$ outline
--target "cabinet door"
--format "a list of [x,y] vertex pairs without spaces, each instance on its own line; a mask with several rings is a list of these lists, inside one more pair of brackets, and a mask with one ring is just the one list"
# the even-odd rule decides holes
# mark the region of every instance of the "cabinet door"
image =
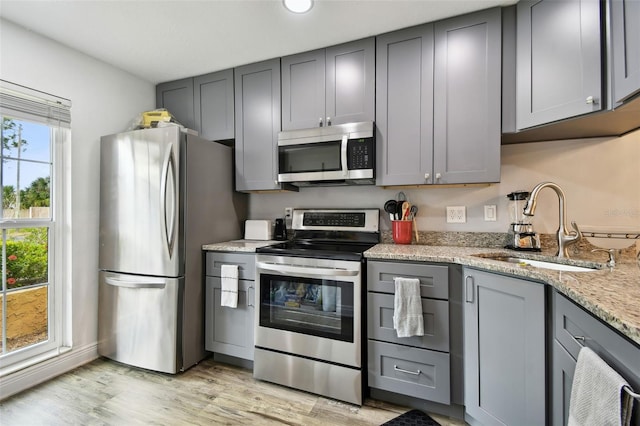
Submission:
[[194,104],[196,128],[199,129],[200,136],[208,140],[221,140],[234,138],[234,102],[233,79],[233,70],[231,69],[196,77],[194,79]]
[[377,160],[376,185],[398,185],[425,184],[431,181],[433,158],[433,25],[430,24],[377,36],[376,82],[376,154]]
[[552,340],[552,386],[551,391],[552,411],[551,415],[552,425],[557,426],[562,426],[567,425],[568,421],[569,407],[572,385],[576,364],[576,360],[574,360],[560,344],[557,340]]
[[255,293],[254,281],[239,280],[238,287],[238,303],[237,308],[221,306],[221,279],[217,277],[206,277],[205,342],[205,348],[210,351],[253,361],[254,345],[254,327]]
[[614,102],[620,102],[640,92],[640,2],[636,0],[612,0],[610,4],[611,16],[611,33],[613,57],[613,64]]
[[501,8],[495,8],[438,22],[435,26],[434,107],[434,183],[441,184],[496,182],[500,181],[501,101]]
[[331,47],[326,49],[326,92],[325,125],[331,125],[367,121],[374,121],[375,73],[375,38],[369,38]]
[[465,300],[464,317],[465,413],[482,424],[535,425],[545,424],[546,417],[545,402],[546,390],[545,375],[545,285],[520,279],[464,268]]
[[188,128],[200,131],[196,125],[194,117],[194,105],[193,82],[193,78],[187,78],[185,79],[158,84],[156,87],[156,104],[157,108],[164,108],[168,110],[178,122]]
[[236,68],[234,73],[235,79],[236,141],[235,147],[236,177],[236,191],[271,190],[280,189],[277,179],[277,136],[280,129],[280,59],[275,59],[259,63],[252,64]]
[[321,49],[282,58],[282,126],[283,130],[301,129],[321,126],[325,125],[325,50]]
[[595,0],[525,0],[517,3],[517,128],[522,129],[600,110],[602,109],[601,42],[600,1]]

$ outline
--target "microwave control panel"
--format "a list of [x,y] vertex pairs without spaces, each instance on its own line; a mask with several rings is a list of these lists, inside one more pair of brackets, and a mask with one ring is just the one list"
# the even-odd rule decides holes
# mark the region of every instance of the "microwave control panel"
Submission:
[[348,156],[347,160],[348,162],[347,166],[349,170],[368,169],[373,169],[374,165],[373,163],[375,159],[374,150],[374,138],[358,138],[348,140]]

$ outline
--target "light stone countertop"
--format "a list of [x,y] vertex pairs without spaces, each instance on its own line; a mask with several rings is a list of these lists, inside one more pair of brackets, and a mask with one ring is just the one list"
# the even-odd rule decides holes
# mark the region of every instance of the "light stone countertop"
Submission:
[[589,266],[603,266],[602,270],[587,272],[571,272],[550,270],[484,258],[476,256],[494,253],[504,253],[515,257],[545,260],[554,260],[554,256],[494,248],[411,245],[379,244],[365,252],[365,257],[372,260],[384,260],[452,263],[544,282],[550,285],[600,319],[619,331],[640,346],[640,269],[634,256],[623,257],[612,270],[608,268],[602,263],[602,254],[597,257],[587,252],[582,258],[568,259],[565,263]]
[[[426,245],[413,244],[409,245],[400,245],[385,243],[375,246],[364,253],[366,258],[374,260],[410,261],[422,262],[452,263],[544,282],[550,285],[600,319],[619,331],[640,346],[640,269],[634,256],[624,256],[612,271],[604,266],[602,253],[593,254],[586,250],[565,262],[588,266],[601,266],[602,270],[590,272],[576,272],[556,271],[484,258],[476,256],[497,253],[509,254],[516,257],[546,260],[553,260],[554,256],[547,252],[540,254],[507,250],[499,248]],[[210,251],[254,253],[257,248],[279,243],[279,241],[236,240],[204,245],[203,250]]]
[[202,249],[206,251],[238,252],[243,252],[254,253],[257,248],[263,247],[283,242],[282,241],[268,240],[247,240],[243,239],[241,240],[236,240],[224,242],[203,245]]

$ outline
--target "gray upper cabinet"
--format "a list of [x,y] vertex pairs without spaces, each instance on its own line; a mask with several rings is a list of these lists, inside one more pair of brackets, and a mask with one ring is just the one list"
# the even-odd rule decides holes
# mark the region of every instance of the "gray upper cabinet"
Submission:
[[197,130],[194,113],[193,77],[185,79],[158,84],[156,87],[156,104],[157,108],[164,108],[168,110],[178,122],[188,128]]
[[517,5],[517,103],[516,126],[519,130],[601,110],[603,106],[601,39],[601,13],[600,2],[596,0],[522,0]]
[[472,424],[545,425],[546,419],[545,284],[472,269],[464,267],[464,339],[465,409],[467,422]]
[[448,184],[491,182],[500,181],[501,29],[501,12],[499,7],[475,13],[382,35],[377,37],[376,91],[377,163],[376,184],[381,185]]
[[193,82],[194,92],[195,127],[199,132],[201,137],[210,140],[222,140],[234,138],[234,96],[233,70],[231,69],[196,77]]
[[158,108],[166,108],[179,123],[190,129],[198,131],[200,136],[208,140],[234,139],[234,115],[233,70],[226,70],[196,77],[158,84],[156,88],[156,103]]
[[277,137],[280,130],[280,59],[276,59],[235,68],[235,99],[236,137],[235,150],[236,178],[236,191],[278,190],[282,188],[277,181]]
[[433,170],[435,183],[449,184],[487,182],[498,182],[500,178],[501,92],[501,45],[501,8],[495,8],[435,23],[434,114],[434,163]]
[[376,184],[381,185],[396,185],[421,184],[430,182],[428,175],[432,174],[433,157],[433,24],[428,24],[377,36],[376,83],[376,162]]
[[375,41],[373,37],[323,49],[289,56],[282,58],[282,124],[283,130],[299,129],[362,121],[374,121],[375,59]]
[[612,49],[613,55],[613,82],[614,102],[620,102],[640,92],[640,2],[636,0],[610,0]]

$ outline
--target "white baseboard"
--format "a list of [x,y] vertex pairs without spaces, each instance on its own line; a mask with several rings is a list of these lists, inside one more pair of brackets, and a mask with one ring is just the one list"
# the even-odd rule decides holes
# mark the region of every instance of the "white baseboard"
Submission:
[[97,343],[96,343],[72,350],[63,354],[8,375],[2,378],[0,382],[0,401],[43,382],[65,373],[98,358],[97,347]]

